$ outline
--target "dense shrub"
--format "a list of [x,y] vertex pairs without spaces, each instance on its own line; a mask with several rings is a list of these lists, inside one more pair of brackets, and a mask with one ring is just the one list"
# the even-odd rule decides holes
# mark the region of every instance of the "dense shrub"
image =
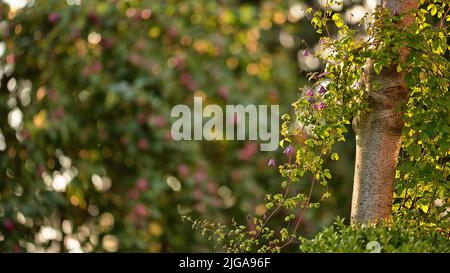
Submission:
[[371,226],[350,226],[343,223],[343,219],[337,219],[336,222],[319,233],[312,239],[301,239],[300,252],[349,252],[353,253],[366,252],[377,253],[381,252],[396,253],[408,252],[419,253],[429,253],[450,252],[450,235],[447,231],[437,228],[431,224],[417,224],[417,222],[399,220],[388,223],[381,223]]

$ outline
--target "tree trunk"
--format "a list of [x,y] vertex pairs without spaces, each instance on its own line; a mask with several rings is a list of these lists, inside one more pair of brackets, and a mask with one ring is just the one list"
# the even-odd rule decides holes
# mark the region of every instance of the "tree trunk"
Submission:
[[[353,126],[356,136],[356,155],[351,217],[351,223],[372,223],[389,218],[391,211],[395,173],[401,142],[401,134],[403,127],[402,113],[399,111],[400,105],[406,102],[408,93],[404,79],[404,72],[397,73],[395,65],[389,69],[383,69],[379,76],[374,72],[373,61],[369,60],[365,67],[362,83],[369,93],[369,106],[371,110],[353,120]],[[394,13],[401,13],[418,8],[418,0],[385,0],[382,6]],[[415,20],[411,17],[407,17],[400,23],[399,27],[409,24]],[[405,48],[400,53],[400,60],[405,60],[409,50]]]

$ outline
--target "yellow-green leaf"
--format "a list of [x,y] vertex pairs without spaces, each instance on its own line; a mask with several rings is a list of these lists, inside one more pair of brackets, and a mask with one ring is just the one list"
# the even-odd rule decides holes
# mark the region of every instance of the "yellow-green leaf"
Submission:
[[332,19],[335,23],[335,25],[339,28],[341,28],[344,24],[343,20],[341,19],[339,14],[338,13],[334,13],[336,14],[333,14]]
[[331,156],[331,159],[336,161],[339,160],[339,155],[337,153],[333,153]]

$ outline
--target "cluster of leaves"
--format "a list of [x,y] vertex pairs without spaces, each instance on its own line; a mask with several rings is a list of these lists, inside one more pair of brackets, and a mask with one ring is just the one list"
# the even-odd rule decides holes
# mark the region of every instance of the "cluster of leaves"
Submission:
[[335,223],[331,226],[326,228],[312,239],[301,238],[300,252],[311,253],[321,252],[368,253],[402,253],[406,252],[423,253],[435,253],[450,252],[450,234],[446,231],[429,224],[424,224],[418,225],[417,221],[409,221],[399,218],[390,223],[383,222],[372,226],[351,226],[344,224],[343,219],[337,219]]
[[[368,28],[365,33],[344,24],[341,15],[330,8],[336,1],[328,1],[329,6],[322,10],[307,10],[314,15],[312,22],[318,33],[326,35],[320,39],[321,49],[314,53],[326,63],[324,71],[310,74],[311,86],[302,88],[302,97],[293,104],[295,115],[286,114],[282,117],[284,121],[281,132],[284,137],[280,146],[293,145],[286,148],[287,160],[279,164],[279,170],[284,180],[281,184],[282,193],[266,195],[268,216],[253,219],[254,229],[250,231],[240,226],[229,229],[219,226],[213,234],[221,241],[228,239],[226,246],[227,251],[240,251],[279,252],[289,244],[307,242],[298,235],[298,226],[308,209],[318,208],[322,200],[330,196],[328,184],[332,177],[330,170],[324,167],[326,159],[338,160],[339,156],[333,149],[337,142],[346,141],[346,134],[353,119],[370,110],[368,103],[369,93],[380,89],[379,83],[375,82],[370,86],[365,86],[361,80],[369,60],[376,74],[381,75],[386,69],[404,75],[409,95],[408,101],[403,107],[405,123],[402,139],[402,149],[397,170],[393,210],[395,217],[393,227],[389,224],[362,229],[338,226],[341,231],[335,232],[333,228],[328,229],[311,243],[311,247],[305,246],[301,251],[321,251],[321,245],[327,251],[355,251],[362,249],[359,236],[373,237],[382,234],[387,239],[391,228],[399,233],[411,227],[411,222],[420,227],[427,226],[430,230],[422,233],[419,227],[413,231],[425,240],[432,229],[441,229],[448,233],[449,227],[448,215],[450,199],[450,185],[448,178],[450,171],[450,144],[448,90],[449,84],[448,35],[449,7],[446,1],[422,0],[420,9],[403,14],[393,14],[388,10],[380,7],[375,10],[371,18],[367,17],[360,22]],[[274,229],[269,226],[268,220],[279,211],[285,211],[286,227]],[[417,244],[418,249],[414,249],[415,242],[400,247],[399,251],[429,251],[437,243],[430,241]],[[311,200],[315,184],[321,184],[322,194],[315,200]],[[397,243],[387,240],[385,251],[393,251]],[[207,233],[210,222],[195,223]],[[447,250],[450,243],[447,239],[439,239],[445,245],[438,250]],[[341,238],[342,247],[338,244],[334,247],[335,238],[350,236],[348,240]],[[399,23],[408,18],[413,18],[412,23],[405,25]],[[409,53],[406,59],[401,58],[406,47]],[[298,135],[308,135],[299,141]],[[304,184],[311,180],[309,188]],[[352,242],[357,244],[351,249]],[[303,54],[312,54],[306,50]],[[353,238],[353,233],[359,234]]]

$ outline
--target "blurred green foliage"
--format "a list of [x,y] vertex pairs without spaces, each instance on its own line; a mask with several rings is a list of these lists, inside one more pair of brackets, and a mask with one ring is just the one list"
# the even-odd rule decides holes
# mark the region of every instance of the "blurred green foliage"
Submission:
[[[0,123],[1,132],[0,177],[0,251],[200,251],[208,249],[201,237],[180,221],[180,214],[195,215],[227,223],[234,217],[245,219],[249,213],[264,214],[263,196],[266,190],[277,186],[275,172],[265,166],[271,154],[258,152],[257,142],[173,142],[170,137],[170,109],[178,103],[192,105],[193,94],[203,96],[207,103],[223,104],[284,104],[283,113],[295,96],[302,77],[297,66],[297,53],[302,45],[298,38],[300,33],[314,42],[314,35],[306,19],[288,18],[289,5],[283,1],[84,1],[79,5],[53,0],[40,1],[16,11],[1,3],[0,31],[5,52],[1,56]],[[284,48],[280,43],[281,32],[286,42]]]

